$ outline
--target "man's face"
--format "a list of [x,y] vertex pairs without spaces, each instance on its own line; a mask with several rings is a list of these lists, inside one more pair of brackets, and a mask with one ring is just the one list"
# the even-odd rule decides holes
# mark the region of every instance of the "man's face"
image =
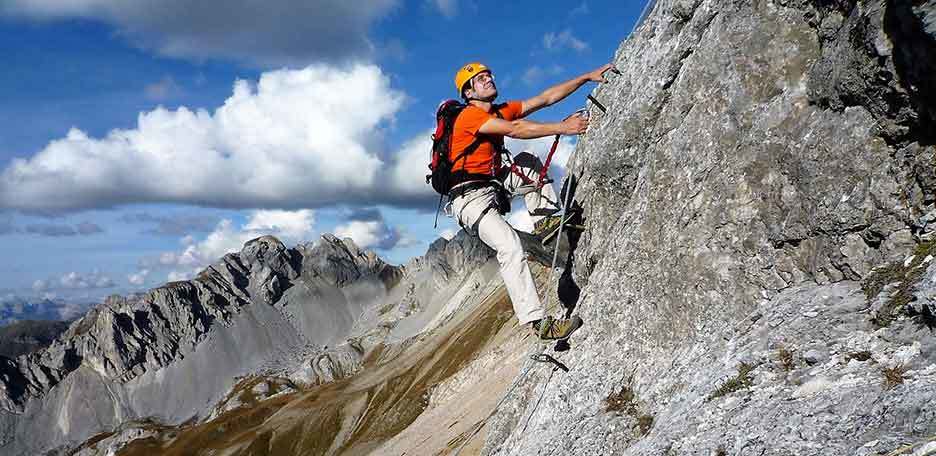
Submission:
[[471,83],[472,89],[475,93],[475,98],[487,101],[495,99],[497,95],[497,91],[493,75],[489,72],[483,72],[472,78]]

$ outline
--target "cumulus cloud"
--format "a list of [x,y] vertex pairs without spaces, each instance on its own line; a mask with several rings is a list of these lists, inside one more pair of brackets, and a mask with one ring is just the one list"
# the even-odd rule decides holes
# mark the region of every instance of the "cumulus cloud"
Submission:
[[169,274],[169,281],[183,280],[193,277],[198,270],[217,260],[227,253],[239,252],[247,241],[265,235],[273,235],[288,245],[308,240],[312,237],[314,224],[314,211],[307,209],[294,211],[272,210],[261,210],[253,211],[245,224],[235,228],[233,221],[226,219],[220,221],[214,230],[203,240],[186,245],[180,252],[165,252],[161,254],[158,261],[160,265],[174,268]]
[[65,290],[86,289],[109,288],[114,287],[113,280],[98,270],[94,270],[89,273],[69,272],[57,278],[41,279],[35,280],[32,286],[33,291],[40,292],[52,290]]
[[143,269],[139,271],[128,275],[128,281],[130,284],[139,286],[144,284],[147,276],[149,275],[150,271],[149,269]]
[[351,238],[360,248],[372,248],[382,250],[388,250],[399,247],[403,248],[415,245],[418,241],[409,237],[398,228],[389,226],[378,209],[360,209],[351,213],[347,222],[336,227],[333,234],[340,238]]
[[300,242],[311,235],[314,223],[314,212],[307,209],[296,211],[268,210],[259,210],[254,212],[243,229],[246,233],[271,233],[289,242]]
[[70,272],[62,276],[59,280],[59,285],[63,288],[72,288],[76,289],[93,288],[107,288],[115,286],[113,282],[109,277],[102,275],[99,271],[94,271],[87,275],[74,272]]
[[38,279],[33,282],[32,287],[33,290],[38,292],[46,290],[49,288],[49,284],[47,280],[42,279]]
[[71,211],[133,203],[164,202],[235,208],[266,207],[292,208],[317,207],[338,203],[411,198],[389,182],[386,169],[399,169],[395,163],[383,164],[376,151],[382,142],[382,128],[404,104],[405,96],[389,86],[389,78],[375,65],[356,65],[343,70],[317,64],[301,70],[280,70],[263,73],[256,85],[242,79],[235,83],[233,93],[215,113],[183,107],[170,111],[161,107],[139,115],[136,129],[111,131],[105,138],[93,138],[76,128],[29,159],[15,159],[0,175],[0,206],[28,211]]
[[428,166],[432,144],[431,136],[434,129],[430,129],[419,134],[404,143],[396,155],[397,159],[389,170],[389,181],[393,183],[393,189],[402,199],[411,198],[415,199],[422,198],[432,198],[435,194],[430,186],[426,184],[425,177],[429,172]]
[[[56,140],[29,159],[14,159],[0,175],[0,207],[37,212],[74,211],[136,203],[163,202],[234,208],[264,207],[290,209],[347,204],[386,204],[403,207],[434,207],[435,195],[424,180],[431,142],[428,129],[412,138],[392,154],[384,154],[382,130],[404,104],[405,96],[390,87],[388,78],[376,66],[360,65],[341,70],[318,65],[301,70],[281,70],[264,73],[257,84],[238,80],[232,96],[212,113],[183,107],[173,111],[160,108],[140,114],[136,129],[114,130],[102,138],[92,138],[75,129],[64,138]],[[149,215],[123,221],[156,223],[155,233],[177,235],[186,231],[208,231],[218,220],[203,216],[170,220]],[[562,70],[550,67],[546,73]]]
[[188,280],[194,277],[197,271],[195,270],[187,270],[183,271],[177,270],[172,270],[167,275],[167,281],[171,282]]
[[565,49],[571,49],[577,52],[583,52],[589,48],[588,44],[574,36],[570,30],[567,29],[560,32],[550,32],[544,35],[542,41],[544,49],[548,51],[559,51]]
[[147,212],[139,212],[122,215],[119,219],[126,223],[140,223],[155,224],[154,228],[145,230],[144,233],[165,236],[182,236],[193,232],[198,233],[211,232],[220,220],[220,217],[206,214],[184,214],[162,215],[154,215]]
[[368,30],[374,22],[392,10],[397,0],[271,0],[267,1],[177,0],[146,1],[134,0],[6,0],[0,4],[0,15],[41,19],[92,19],[114,24],[120,31],[120,35],[135,45],[155,50],[164,55],[187,58],[229,58],[264,66],[303,65],[311,61],[345,62],[364,59],[372,55],[374,46],[368,38]]

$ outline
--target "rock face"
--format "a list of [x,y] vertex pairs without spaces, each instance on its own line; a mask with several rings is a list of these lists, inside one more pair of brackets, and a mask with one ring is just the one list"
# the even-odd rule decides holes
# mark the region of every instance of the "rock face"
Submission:
[[582,292],[578,307],[586,324],[565,360],[573,370],[546,383],[545,374],[526,377],[526,389],[544,397],[535,410],[536,396],[518,394],[494,417],[483,454],[513,455],[686,454],[883,454],[912,444],[923,446],[936,435],[936,342],[931,331],[935,274],[932,259],[936,187],[936,37],[932,32],[936,1],[828,2],[797,0],[659,0],[638,30],[619,48],[614,61],[622,73],[594,94],[609,109],[607,115],[593,110],[590,131],[581,139],[571,161],[578,183],[575,200],[584,207],[588,227],[575,254],[575,279]]
[[110,298],[73,324],[47,348],[15,359],[0,358],[0,449],[3,454],[37,454],[76,445],[96,433],[107,432],[130,420],[147,418],[169,425],[208,415],[212,407],[233,387],[236,378],[276,366],[287,369],[313,356],[339,359],[317,371],[316,375],[331,378],[346,374],[340,358],[325,348],[345,341],[364,309],[381,301],[403,276],[403,268],[388,265],[371,253],[360,250],[352,242],[327,235],[318,243],[289,249],[272,236],[250,240],[238,254],[229,254],[189,281],[170,283],[142,295]]

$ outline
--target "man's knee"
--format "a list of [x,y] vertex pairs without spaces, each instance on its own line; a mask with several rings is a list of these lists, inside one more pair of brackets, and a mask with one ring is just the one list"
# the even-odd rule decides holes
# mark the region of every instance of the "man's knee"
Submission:
[[498,258],[507,261],[516,256],[518,252],[522,257],[523,248],[519,238],[510,226],[504,223],[503,226],[489,227],[484,234],[483,239],[489,246],[497,252]]

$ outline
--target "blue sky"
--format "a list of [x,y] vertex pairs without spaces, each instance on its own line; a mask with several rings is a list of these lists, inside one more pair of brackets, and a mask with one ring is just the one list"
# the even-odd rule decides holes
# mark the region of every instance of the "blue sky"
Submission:
[[[210,261],[254,235],[273,232],[289,245],[313,241],[327,231],[346,235],[396,264],[423,253],[431,241],[458,228],[446,217],[433,229],[435,195],[417,177],[424,173],[428,136],[439,101],[456,96],[452,81],[456,68],[469,61],[483,61],[495,70],[501,100],[521,99],[608,62],[639,16],[645,3],[613,1],[529,2],[422,0],[269,1],[258,11],[252,2],[200,1],[194,9],[188,1],[97,0],[5,0],[0,3],[0,99],[0,255],[0,295],[95,300],[107,294],[133,292],[191,276]],[[555,107],[537,113],[534,120],[558,120],[582,105],[590,85]],[[509,144],[545,155],[549,140]],[[561,148],[567,156],[575,141],[567,138]]]

